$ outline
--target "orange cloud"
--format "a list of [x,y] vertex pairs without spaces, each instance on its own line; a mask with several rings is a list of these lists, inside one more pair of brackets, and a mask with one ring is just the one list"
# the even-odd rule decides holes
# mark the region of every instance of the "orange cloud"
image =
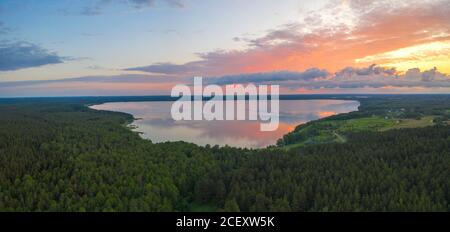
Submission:
[[[448,45],[450,38],[450,0],[437,0],[435,1],[399,1],[398,7],[391,4],[382,4],[378,1],[348,1],[345,15],[350,15],[347,19],[343,19],[341,24],[330,26],[329,13],[322,15],[318,12],[309,16],[304,22],[286,25],[279,29],[269,32],[266,36],[255,39],[248,39],[248,49],[239,51],[223,51],[200,54],[201,60],[180,65],[172,64],[156,64],[143,67],[131,68],[138,71],[184,75],[203,75],[216,76],[241,73],[264,72],[279,70],[301,71],[313,67],[336,71],[348,66],[362,67],[372,63],[388,64],[395,67],[396,62],[387,62],[379,57],[386,53],[423,44],[431,44],[440,41]],[[449,60],[444,51],[437,50],[434,61],[439,69],[450,72],[447,64]],[[421,65],[421,60],[413,53],[401,58],[405,60],[415,60],[414,64],[421,68],[429,68],[429,65]],[[405,70],[415,67],[403,62],[400,70]],[[334,5],[334,13],[342,9]],[[370,62],[367,57],[371,57]]]

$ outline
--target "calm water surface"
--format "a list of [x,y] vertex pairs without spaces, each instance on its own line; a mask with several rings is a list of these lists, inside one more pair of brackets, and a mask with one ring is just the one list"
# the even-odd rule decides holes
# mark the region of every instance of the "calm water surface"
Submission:
[[177,121],[173,120],[170,113],[172,102],[121,102],[107,103],[90,107],[99,110],[117,111],[128,113],[139,119],[134,121],[132,125],[136,127],[134,131],[141,132],[141,136],[154,142],[177,141],[185,141],[194,143],[200,145],[228,145],[238,147],[257,148],[264,147],[275,144],[277,140],[287,133],[295,129],[295,127],[306,122],[333,115],[357,110],[360,104],[356,101],[332,100],[282,100],[280,103],[280,122],[279,127],[276,131],[268,132],[260,132],[260,121]]

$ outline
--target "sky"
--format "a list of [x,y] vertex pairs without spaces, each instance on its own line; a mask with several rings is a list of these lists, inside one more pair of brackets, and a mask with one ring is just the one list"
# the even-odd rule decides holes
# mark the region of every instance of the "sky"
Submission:
[[175,85],[181,83],[191,83],[193,76],[204,76],[209,84],[279,84],[282,94],[361,93],[450,93],[450,0],[282,0],[77,0],[0,0],[0,97],[43,96],[157,95],[168,94]]

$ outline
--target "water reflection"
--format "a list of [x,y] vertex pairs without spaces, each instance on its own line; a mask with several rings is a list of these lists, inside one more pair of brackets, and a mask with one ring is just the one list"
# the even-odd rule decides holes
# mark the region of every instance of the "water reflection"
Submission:
[[91,108],[102,110],[116,111],[129,113],[140,120],[133,121],[133,125],[137,127],[135,131],[142,132],[142,137],[150,139],[154,142],[177,141],[185,141],[203,145],[209,144],[214,145],[227,145],[239,147],[257,148],[275,144],[277,140],[287,133],[293,130],[297,125],[305,123],[309,121],[333,115],[357,110],[360,102],[354,101],[332,100],[288,100],[284,101],[280,101],[280,123],[279,127],[276,131],[268,132],[260,132],[260,121],[174,121],[171,116],[170,111],[172,102],[121,102],[109,103],[93,106]]

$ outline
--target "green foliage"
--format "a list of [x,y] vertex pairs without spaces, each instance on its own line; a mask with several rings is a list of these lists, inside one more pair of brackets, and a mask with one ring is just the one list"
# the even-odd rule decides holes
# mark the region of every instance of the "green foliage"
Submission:
[[[92,110],[85,106],[88,100],[78,102],[74,100],[37,101],[32,103],[8,101],[0,103],[0,211],[206,211],[217,210],[234,212],[239,211],[449,211],[450,193],[450,127],[445,124],[448,107],[448,98],[424,97],[412,100],[395,96],[364,99],[359,112],[335,116],[300,126],[295,131],[303,131],[302,139],[324,136],[321,131],[330,130],[336,134],[330,134],[337,143],[311,143],[289,149],[267,149],[251,150],[226,147],[201,147],[183,142],[154,144],[141,138],[125,126],[134,118],[127,114]],[[411,115],[422,118],[426,115],[438,115],[441,123],[433,127],[398,129],[381,132],[377,129],[384,127],[384,115],[389,114],[407,121]],[[381,123],[376,130],[358,129],[370,127],[374,120]]]
[[233,198],[234,199],[229,199],[225,201],[225,203],[223,211],[226,212],[240,212],[239,206],[235,199]]
[[300,125],[293,131],[285,135],[277,143],[278,146],[287,149],[303,147],[308,145],[329,143],[336,142],[345,142],[347,134],[358,132],[366,132],[385,131],[393,129],[410,128],[414,128],[438,125],[447,125],[449,121],[450,116],[448,108],[450,107],[450,95],[397,96],[393,95],[387,96],[382,95],[380,96],[372,96],[368,98],[359,99],[362,104],[358,111],[337,115]]

